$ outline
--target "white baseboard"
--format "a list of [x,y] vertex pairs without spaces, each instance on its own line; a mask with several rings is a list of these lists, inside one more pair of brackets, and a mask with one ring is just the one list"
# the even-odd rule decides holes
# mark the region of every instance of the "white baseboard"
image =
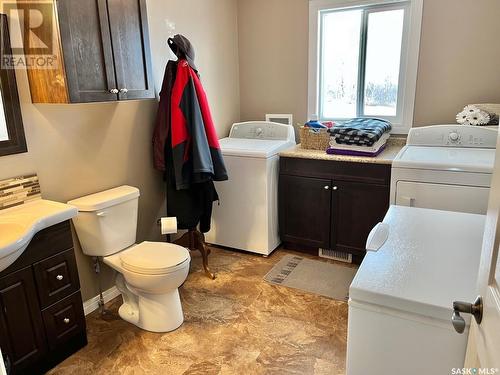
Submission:
[[[99,296],[96,296],[88,300],[83,303],[84,310],[84,314],[87,315],[91,313],[99,308]],[[122,294],[120,292],[115,285],[113,287],[103,292],[104,303],[105,302],[106,303],[110,301],[120,295]]]

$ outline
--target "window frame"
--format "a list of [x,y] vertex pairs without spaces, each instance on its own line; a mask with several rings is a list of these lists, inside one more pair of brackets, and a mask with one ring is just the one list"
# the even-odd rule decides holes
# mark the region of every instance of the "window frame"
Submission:
[[[321,18],[323,14],[329,11],[336,11],[365,8],[364,17],[368,17],[370,13],[387,10],[405,8],[398,88],[397,116],[376,116],[390,120],[393,125],[392,134],[407,134],[413,123],[413,118],[418,62],[421,26],[422,18],[423,0],[310,0],[309,5],[309,61],[308,84],[308,114],[309,118],[320,113],[321,70],[320,66],[321,60],[321,50],[320,45],[322,41]],[[364,96],[364,78],[365,66],[360,65],[359,72],[362,72],[363,77],[358,73],[358,100],[360,95]],[[360,46],[360,52],[366,52],[366,30],[367,23],[362,21],[361,41],[365,47]],[[357,113],[359,113],[364,101],[357,100]],[[366,54],[360,55],[359,60],[360,64],[366,61]],[[329,119],[323,118],[319,120],[346,120],[344,119]],[[365,118],[374,116],[361,116]]]

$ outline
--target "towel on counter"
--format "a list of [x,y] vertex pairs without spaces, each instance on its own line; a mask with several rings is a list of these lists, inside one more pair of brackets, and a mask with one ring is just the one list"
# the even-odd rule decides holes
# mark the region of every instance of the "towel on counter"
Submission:
[[389,132],[392,128],[391,123],[383,119],[371,118],[355,118],[335,126],[328,130],[329,132],[338,144],[354,145],[359,146],[372,146],[381,138],[383,134]]

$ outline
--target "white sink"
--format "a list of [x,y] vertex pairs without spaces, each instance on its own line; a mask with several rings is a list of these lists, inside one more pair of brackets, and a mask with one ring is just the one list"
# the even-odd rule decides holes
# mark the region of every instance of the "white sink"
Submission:
[[73,206],[48,200],[40,199],[28,203],[0,211],[0,272],[8,267],[17,260],[27,247],[34,235],[41,230],[70,219],[76,216],[78,212],[77,208]]

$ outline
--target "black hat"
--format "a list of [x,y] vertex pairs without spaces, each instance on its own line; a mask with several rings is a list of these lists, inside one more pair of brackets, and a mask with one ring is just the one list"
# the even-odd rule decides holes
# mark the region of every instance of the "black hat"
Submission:
[[194,63],[195,56],[195,52],[193,47],[191,43],[187,38],[180,34],[176,34],[173,38],[168,38],[168,44],[171,49],[174,53],[179,59],[186,59],[191,67],[193,69],[197,71],[196,65]]

